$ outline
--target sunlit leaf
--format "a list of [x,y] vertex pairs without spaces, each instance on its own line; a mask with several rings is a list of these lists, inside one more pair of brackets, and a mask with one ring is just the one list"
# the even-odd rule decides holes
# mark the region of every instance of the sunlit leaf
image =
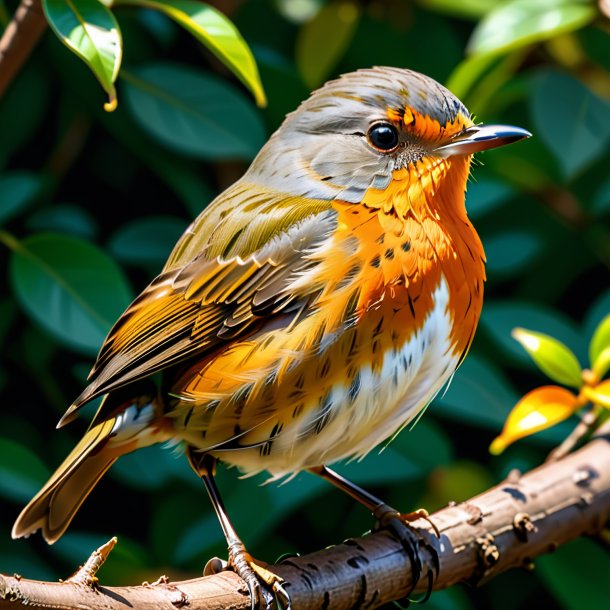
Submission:
[[328,4],[319,11],[316,16],[302,27],[296,41],[296,60],[297,66],[306,84],[313,90],[325,81],[342,57],[352,38],[359,20],[360,8],[356,3],[348,0],[340,0]]
[[96,247],[77,238],[52,234],[40,234],[15,244],[10,263],[10,276],[14,290],[24,309],[30,317],[64,344],[88,355],[96,354],[106,334],[118,316],[131,301],[131,292],[122,272],[110,258]]
[[580,406],[576,396],[566,389],[555,386],[545,386],[536,389],[525,395],[515,406],[507,418],[502,434],[495,439],[490,447],[490,453],[498,454],[505,450],[507,446],[517,440],[554,425],[570,417]]
[[596,328],[592,337],[589,347],[589,358],[592,367],[598,375],[603,376],[606,371],[599,370],[604,368],[603,361],[608,359],[608,355],[603,355],[606,350],[610,350],[610,314],[605,316]]
[[114,84],[120,68],[122,57],[122,40],[119,26],[112,12],[98,0],[42,0],[43,9],[51,27],[60,40],[81,59],[88,65],[108,95],[110,101],[104,106],[108,110],[113,110],[116,106],[116,92]]
[[463,59],[453,70],[446,83],[447,88],[455,94],[459,98],[464,100],[473,87],[479,80],[498,60],[497,56],[492,54],[478,54]]
[[532,118],[535,124],[535,131],[545,143],[554,156],[563,175],[570,179],[604,154],[610,141],[610,104],[600,98],[579,81],[566,74],[549,71],[539,75],[531,102]]
[[575,355],[568,347],[558,340],[546,334],[520,328],[514,328],[512,335],[523,347],[542,371],[554,381],[577,388],[582,385],[582,376],[581,367]]
[[198,40],[214,53],[220,60],[232,70],[235,74],[252,92],[259,106],[265,106],[266,98],[254,58],[248,46],[235,26],[226,16],[211,6],[197,0],[115,0],[114,5],[128,4],[145,7],[163,12],[187,30]]
[[494,8],[502,3],[502,0],[464,0],[457,2],[454,0],[420,0],[419,3],[427,8],[436,10],[444,14],[455,15],[459,17],[477,19],[491,12]]
[[607,380],[593,387],[584,387],[582,390],[583,395],[592,402],[605,408],[610,410],[610,380]]
[[479,22],[470,39],[467,50],[469,54],[482,54],[511,51],[582,27],[591,21],[596,15],[595,5],[579,0],[512,0],[498,7]]
[[41,177],[33,173],[21,171],[16,171],[0,175],[0,223],[5,222],[18,214],[30,204],[40,192],[42,185],[42,181]]
[[252,159],[264,142],[265,132],[259,114],[247,99],[238,91],[220,79],[210,74],[177,64],[166,63],[145,65],[132,73],[121,72],[125,82],[125,96],[129,110],[141,127],[155,138],[170,148],[186,154],[205,159],[226,159],[231,158]]

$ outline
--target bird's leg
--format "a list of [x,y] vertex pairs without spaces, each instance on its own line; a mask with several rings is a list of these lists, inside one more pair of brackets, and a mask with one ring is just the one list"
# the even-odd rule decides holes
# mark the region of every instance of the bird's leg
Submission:
[[[346,479],[325,465],[309,469],[310,472],[323,478],[344,492],[371,511],[378,523],[380,528],[387,528],[401,543],[410,560],[413,572],[412,587],[407,596],[411,595],[421,576],[422,566],[418,550],[421,543],[430,550],[435,563],[435,571],[438,575],[438,556],[436,551],[418,531],[409,525],[413,521],[420,518],[426,519],[430,524],[439,538],[440,534],[435,524],[431,522],[425,509],[420,509],[407,514],[402,514],[372,494]],[[434,576],[430,570],[428,574],[428,590],[424,599],[429,598],[434,580]]]
[[[228,545],[228,566],[232,569],[246,582],[252,601],[252,610],[260,608],[269,608],[270,604],[265,596],[261,582],[265,584],[271,589],[279,608],[290,610],[290,598],[282,585],[283,580],[263,565],[254,560],[237,534],[228,516],[214,478],[216,463],[216,458],[189,448],[187,454],[190,464],[203,481],[214,508]],[[227,568],[221,561],[210,561],[206,567],[206,574],[215,573]]]

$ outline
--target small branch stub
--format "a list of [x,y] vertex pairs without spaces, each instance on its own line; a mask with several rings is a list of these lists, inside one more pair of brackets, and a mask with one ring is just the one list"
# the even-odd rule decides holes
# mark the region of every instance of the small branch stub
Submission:
[[113,537],[106,543],[93,552],[84,564],[71,576],[65,582],[84,586],[94,588],[98,582],[97,573],[106,560],[117,543],[117,537]]

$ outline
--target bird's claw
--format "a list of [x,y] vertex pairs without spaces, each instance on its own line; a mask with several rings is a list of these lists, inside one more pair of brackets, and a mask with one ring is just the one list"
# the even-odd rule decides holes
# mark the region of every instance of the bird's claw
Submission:
[[291,600],[284,586],[284,580],[277,575],[264,565],[256,562],[246,550],[242,543],[234,543],[229,548],[229,562],[216,557],[209,560],[204,569],[204,575],[212,575],[230,569],[236,572],[245,582],[251,598],[251,610],[270,610],[274,606],[279,610],[291,610]]
[[[419,509],[411,513],[403,514],[386,505],[381,505],[373,513],[377,521],[379,529],[387,529],[401,544],[410,561],[412,568],[412,578],[410,588],[404,598],[397,605],[406,607],[411,603],[424,603],[430,596],[435,579],[438,575],[439,567],[438,554],[436,550],[420,532],[421,531],[409,524],[418,519],[425,519],[431,526],[436,536],[440,539],[440,532],[434,523],[429,519],[428,512],[424,509]],[[420,547],[426,548],[432,556],[434,564],[434,570],[428,569],[427,575],[428,583],[427,590],[422,599],[414,600],[410,597],[422,576],[423,568],[420,553]]]

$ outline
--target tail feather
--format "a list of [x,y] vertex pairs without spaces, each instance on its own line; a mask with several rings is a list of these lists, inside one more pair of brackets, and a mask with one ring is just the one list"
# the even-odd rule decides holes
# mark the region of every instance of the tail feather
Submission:
[[108,442],[116,420],[112,417],[89,430],[41,490],[22,511],[15,523],[12,532],[12,538],[26,537],[40,528],[47,543],[53,543],[64,533],[82,503],[101,477],[121,454],[125,452],[125,448],[109,447]]

